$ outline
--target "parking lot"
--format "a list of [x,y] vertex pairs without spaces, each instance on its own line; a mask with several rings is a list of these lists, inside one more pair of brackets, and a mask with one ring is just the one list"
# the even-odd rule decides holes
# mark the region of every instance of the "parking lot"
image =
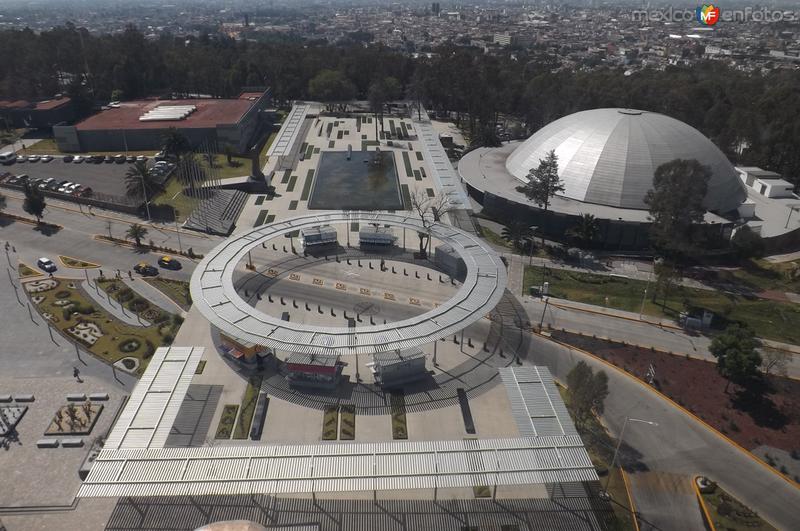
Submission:
[[[9,172],[15,175],[27,174],[31,179],[51,177],[58,181],[67,180],[91,188],[95,194],[103,194],[121,196],[126,196],[125,175],[132,164],[103,163],[81,162],[83,163],[63,162],[60,157],[48,162],[26,162],[0,166],[0,173]],[[148,167],[153,164],[152,159],[148,161]]]

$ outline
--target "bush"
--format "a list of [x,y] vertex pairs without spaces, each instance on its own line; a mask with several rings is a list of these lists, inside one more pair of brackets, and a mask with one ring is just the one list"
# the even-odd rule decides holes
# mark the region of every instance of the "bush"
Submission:
[[71,319],[72,311],[74,311],[70,308],[62,308],[62,318],[64,321],[68,321]]
[[184,318],[181,315],[175,314],[172,317],[172,322],[174,326],[180,326],[184,322]]
[[134,298],[134,293],[132,289],[126,287],[121,289],[117,295],[117,300],[124,303],[129,301]]
[[71,309],[72,311],[77,312],[83,315],[90,315],[96,311],[93,305],[88,303],[86,304],[75,304]]
[[156,349],[155,345],[149,340],[146,340],[146,347],[143,356],[144,359],[148,359],[151,358],[154,353]]
[[163,336],[163,342],[167,345],[171,345],[174,340],[174,338],[172,334],[167,334]]
[[120,351],[125,353],[129,353],[133,352],[139,348],[141,344],[139,340],[130,338],[124,340],[119,343],[118,347]]
[[732,505],[727,502],[722,502],[717,508],[717,513],[721,516],[726,516],[732,513],[733,509]]
[[729,425],[730,429],[734,432],[739,432],[740,430],[740,429],[736,423],[732,420],[729,423]]
[[65,299],[70,297],[71,293],[67,290],[61,290],[55,293],[55,297],[59,299]]
[[137,312],[141,312],[149,308],[149,302],[144,299],[140,297],[136,297],[131,301],[130,305],[130,309]]

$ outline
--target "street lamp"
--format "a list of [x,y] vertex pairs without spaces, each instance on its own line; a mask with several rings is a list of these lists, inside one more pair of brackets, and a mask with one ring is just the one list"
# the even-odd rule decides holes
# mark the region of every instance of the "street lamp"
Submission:
[[144,174],[140,175],[140,176],[142,183],[143,192],[144,196],[146,209],[148,220],[148,221],[152,221],[149,208],[149,200],[147,194],[145,183]]
[[604,490],[607,492],[608,488],[610,482],[611,474],[615,465],[618,453],[622,443],[626,427],[629,421],[647,424],[653,426],[658,426],[658,423],[651,421],[628,417],[626,417],[621,431],[620,436],[613,455],[611,464],[609,469],[608,476]]

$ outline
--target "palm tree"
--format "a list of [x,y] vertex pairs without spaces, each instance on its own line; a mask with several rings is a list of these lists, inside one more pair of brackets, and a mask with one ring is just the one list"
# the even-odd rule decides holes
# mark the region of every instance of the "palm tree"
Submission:
[[504,227],[501,234],[502,238],[512,244],[514,248],[519,250],[523,248],[523,244],[525,241],[530,239],[533,233],[532,229],[525,223],[518,221],[511,221],[508,225]]
[[130,238],[134,239],[137,247],[141,246],[141,240],[148,234],[148,230],[143,226],[137,223],[133,223],[129,228],[126,233],[126,238]]
[[582,246],[587,247],[591,245],[599,235],[600,229],[599,221],[595,217],[594,215],[586,213],[580,216],[576,225],[572,227],[567,231],[568,235],[574,237]]
[[191,151],[191,146],[189,141],[184,134],[172,126],[164,134],[162,138],[162,148],[165,153],[173,155],[179,159],[185,154]]
[[129,197],[140,197],[144,196],[145,201],[147,202],[162,189],[161,185],[147,167],[144,161],[138,161],[128,169],[125,178],[126,192]]

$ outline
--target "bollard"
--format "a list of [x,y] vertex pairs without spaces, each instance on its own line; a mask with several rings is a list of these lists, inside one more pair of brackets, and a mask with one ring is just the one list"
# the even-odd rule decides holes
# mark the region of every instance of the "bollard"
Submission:
[[310,311],[311,309],[307,301],[305,304],[305,307],[306,311]]
[[257,300],[262,300],[262,298],[260,294],[260,293],[257,292],[256,295]]
[[486,352],[488,352],[489,351],[487,347],[487,343],[485,341],[483,344],[482,350]]
[[357,322],[362,322],[362,320],[360,316],[360,314],[357,314],[356,318]]
[[321,308],[321,305],[318,305],[318,313],[320,314],[324,313],[323,312]]
[[331,316],[335,317],[336,315],[333,308],[330,309]]
[[248,290],[245,290],[245,297],[249,297],[249,293]]
[[276,244],[273,243],[272,245],[273,251],[277,251],[277,249]]
[[293,308],[297,309],[298,308],[300,307],[297,304],[296,300],[293,299],[292,305],[293,303]]
[[404,267],[403,272],[404,276],[408,276],[407,270]]
[[287,251],[285,244],[283,247],[283,252],[286,253]]
[[338,255],[336,255],[336,262],[339,263],[340,263],[340,260]]
[[426,273],[427,279],[428,280],[430,281],[431,279],[432,281],[430,273]]
[[286,305],[286,303],[283,297],[280,297],[280,301],[281,305]]
[[363,267],[360,259],[356,262],[358,262],[358,267]]
[[274,302],[272,297],[270,297],[272,296],[268,294],[268,300],[270,303]]
[[386,319],[384,319],[383,322],[384,325],[388,324],[387,323]]
[[349,258],[347,258],[346,261],[347,264],[350,265],[351,265],[351,262]]
[[369,269],[372,270],[374,269],[372,262],[369,262],[368,265]]
[[459,342],[456,335],[455,336],[454,334],[453,339],[454,344],[459,344]]
[[396,274],[396,271],[394,266],[392,266],[391,270],[393,274]]
[[471,349],[473,346],[471,338],[468,338],[468,345]]
[[370,323],[371,325],[375,325],[375,324],[374,320],[372,316],[370,316]]
[[450,279],[451,285],[455,285],[455,282],[453,278]]
[[346,320],[348,320],[347,312],[346,309],[343,313],[343,318]]
[[441,283],[445,282],[444,281],[441,275],[439,275],[439,282]]
[[419,276],[419,272],[417,271],[415,271],[415,278],[419,279],[420,278]]

